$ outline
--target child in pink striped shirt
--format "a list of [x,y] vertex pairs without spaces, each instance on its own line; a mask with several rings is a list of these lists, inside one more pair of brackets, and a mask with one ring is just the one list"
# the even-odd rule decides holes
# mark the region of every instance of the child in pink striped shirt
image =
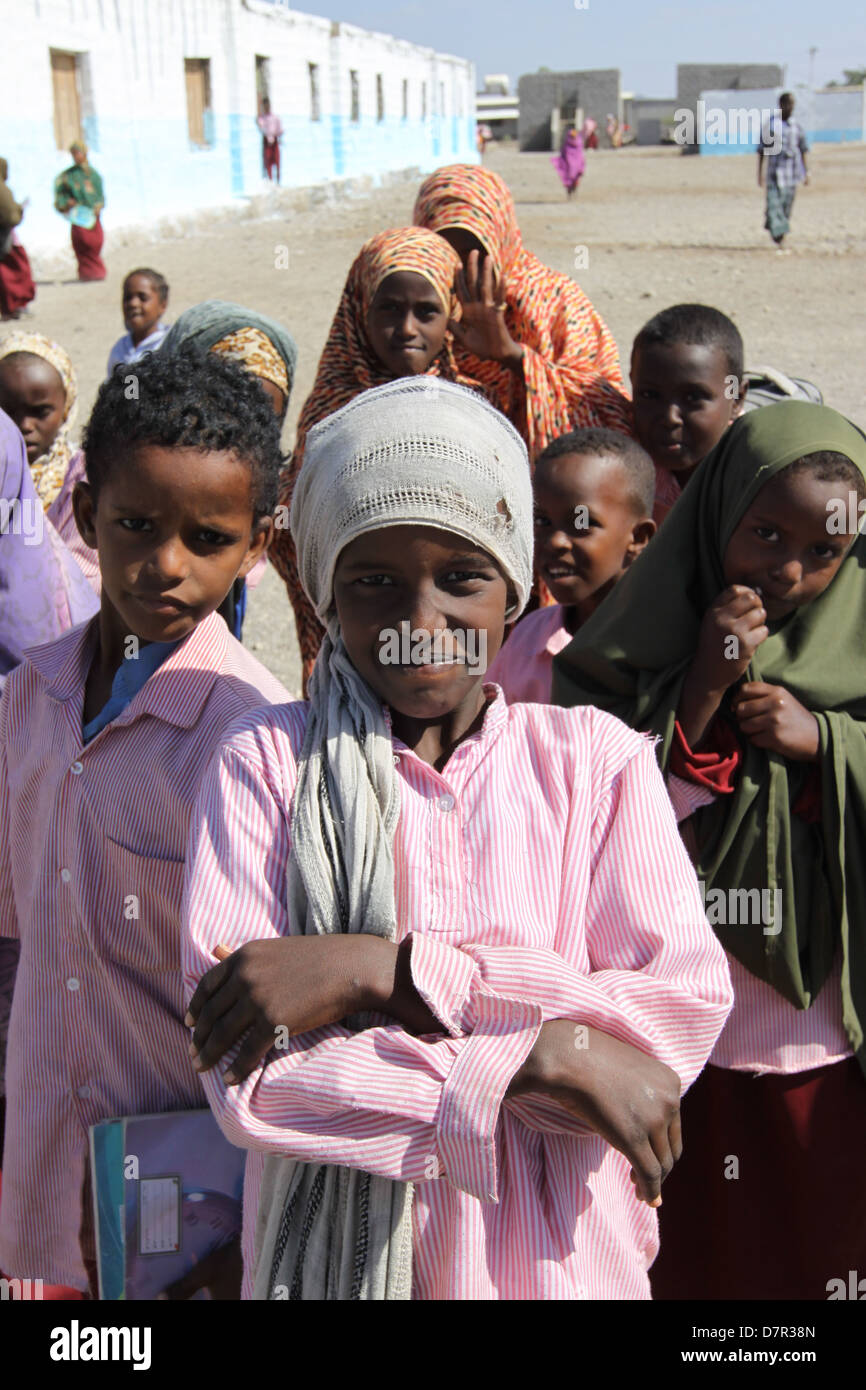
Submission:
[[244,1208],[245,1292],[264,1299],[512,1299],[647,1298],[661,1182],[680,1154],[678,1098],[700,1069],[725,1017],[731,995],[722,950],[713,942],[650,743],[597,711],[507,704],[482,671],[532,589],[531,487],[525,446],[502,416],[474,394],[450,384],[409,377],[365,393],[312,429],[291,512],[301,580],[327,632],[313,672],[308,703],[286,705],[238,722],[202,783],[188,853],[186,971],[194,1054],[215,1114],[230,1140],[249,1149]]
[[77,485],[74,504],[81,536],[98,551],[102,575],[101,610],[91,621],[30,652],[5,682],[0,715],[0,934],[21,940],[9,1033],[6,1134],[0,1214],[0,1268],[8,1275],[95,1292],[93,1232],[87,1161],[89,1127],[108,1117],[202,1106],[205,1097],[189,1060],[183,1017],[180,948],[180,910],[184,849],[198,780],[227,725],[240,714],[286,692],[231,636],[215,611],[237,575],[248,573],[269,540],[280,458],[280,426],[257,382],[228,360],[153,356],[136,365],[137,396],[130,400],[122,374],[103,384],[87,432],[88,482]]
[[550,702],[553,655],[563,649],[648,543],[657,528],[652,518],[655,475],[652,460],[635,441],[623,433],[603,428],[586,428],[563,435],[549,444],[536,461],[533,479],[536,570],[557,602],[522,617],[490,667],[487,678],[501,686],[508,702]]

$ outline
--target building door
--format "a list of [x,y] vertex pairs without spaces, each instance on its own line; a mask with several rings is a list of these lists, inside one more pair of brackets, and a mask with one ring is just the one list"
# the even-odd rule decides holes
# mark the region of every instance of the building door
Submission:
[[184,59],[185,72],[189,138],[192,144],[205,147],[209,142],[207,135],[205,113],[210,109],[210,94],[209,59]]
[[73,140],[82,139],[81,110],[76,54],[72,53],[50,50],[53,90],[55,139],[57,148],[67,150]]

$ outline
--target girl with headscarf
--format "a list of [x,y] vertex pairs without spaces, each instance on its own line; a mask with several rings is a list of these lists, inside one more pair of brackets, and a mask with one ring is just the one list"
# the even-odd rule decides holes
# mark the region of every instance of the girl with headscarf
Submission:
[[311,430],[291,512],[302,580],[326,632],[306,701],[260,710],[230,737],[202,783],[188,853],[186,976],[198,1069],[217,1119],[233,1143],[249,1148],[244,1200],[246,1293],[262,1299],[647,1299],[660,1179],[678,1155],[678,1092],[700,1069],[727,1012],[730,995],[723,954],[701,915],[697,883],[675,828],[651,745],[606,715],[506,702],[484,675],[509,617],[525,607],[532,581],[532,501],[526,448],[509,423],[478,395],[450,383],[412,377],[365,392]]
[[40,334],[15,331],[0,341],[0,405],[14,421],[24,436],[29,467],[36,490],[46,510],[50,509],[61,490],[76,447],[71,438],[76,423],[78,404],[77,376],[69,356],[60,345]]
[[[232,302],[213,299],[194,306],[182,313],[167,333],[160,351],[169,354],[188,349],[211,352],[234,359],[258,379],[280,421],[284,421],[292,389],[297,359],[297,346],[288,331],[274,319]],[[255,587],[264,573],[266,562],[263,558],[244,580],[238,579],[219,610],[235,637],[240,641],[246,607],[247,585]]]
[[572,126],[566,133],[562,143],[560,153],[551,160],[562,182],[568,197],[572,197],[577,190],[579,182],[585,170],[585,159],[582,135]]
[[[351,266],[320,362],[313,388],[300,414],[294,451],[281,483],[280,498],[285,520],[304,457],[306,435],[311,427],[362,392],[399,376],[424,374],[481,390],[480,384],[457,363],[451,327],[461,311],[452,287],[461,262],[445,240],[416,226],[381,232],[365,243]],[[324,632],[299,581],[294,541],[287,526],[278,526],[268,555],[285,582],[294,609],[306,687]]]
[[554,698],[564,705],[596,705],[659,737],[659,755],[686,825],[710,921],[730,956],[735,1006],[703,1076],[683,1106],[688,1155],[665,1194],[661,1256],[653,1279],[654,1297],[711,1299],[824,1299],[848,1268],[866,1268],[866,1077],[866,869],[863,856],[866,798],[866,539],[857,529],[866,504],[866,437],[833,409],[792,401],[756,411],[735,422],[698,468],[651,545],[554,663]]
[[454,332],[457,343],[456,360],[462,371],[480,381],[525,439],[531,461],[556,437],[578,427],[603,426],[631,433],[630,405],[625,395],[616,346],[610,332],[572,278],[547,268],[523,246],[511,195],[503,180],[488,169],[456,164],[436,171],[420,187],[413,220],[449,240],[463,260],[462,317]]
[[7,184],[8,174],[8,161],[0,157],[0,315],[5,320],[19,318],[26,305],[35,298],[36,291],[26,250],[20,242],[16,230],[23,218],[27,200],[22,205],[16,202]]
[[89,164],[87,144],[82,140],[74,140],[69,148],[74,163],[58,175],[54,185],[54,205],[71,223],[71,242],[78,266],[79,281],[98,281],[106,278],[107,270],[101,258],[104,236],[100,218],[105,199],[101,175]]

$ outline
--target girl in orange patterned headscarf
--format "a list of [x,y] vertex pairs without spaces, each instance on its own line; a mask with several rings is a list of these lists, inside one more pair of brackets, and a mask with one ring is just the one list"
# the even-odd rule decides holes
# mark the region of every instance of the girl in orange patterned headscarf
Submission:
[[382,232],[364,244],[352,266],[320,361],[314,385],[301,413],[292,460],[282,476],[276,530],[268,555],[286,585],[295,612],[305,689],[324,631],[299,581],[295,550],[287,520],[295,483],[303,461],[304,442],[311,427],[364,391],[398,377],[421,374],[438,377],[482,391],[478,381],[457,363],[450,326],[461,310],[452,288],[460,267],[459,257],[443,238],[416,226]]
[[610,332],[573,279],[548,268],[523,246],[510,191],[500,176],[482,167],[455,165],[438,170],[421,184],[414,212],[414,222],[445,237],[463,259],[464,273],[458,283],[463,313],[455,329],[457,365],[485,385],[491,399],[523,434],[532,460],[554,439],[578,427],[603,426],[631,433],[631,406],[624,393],[616,346]]

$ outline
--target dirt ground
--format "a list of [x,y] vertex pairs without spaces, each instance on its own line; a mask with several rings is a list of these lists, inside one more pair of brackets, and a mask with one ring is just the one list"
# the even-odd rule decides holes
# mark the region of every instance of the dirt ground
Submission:
[[[736,321],[745,339],[748,365],[769,364],[817,382],[827,402],[866,427],[863,374],[866,285],[866,146],[818,146],[810,155],[811,183],[799,191],[792,216],[791,256],[777,256],[763,227],[763,193],[756,185],[754,157],[683,157],[677,149],[655,148],[591,152],[578,198],[567,203],[547,155],[521,154],[510,148],[489,149],[486,163],[506,179],[514,195],[524,240],[551,268],[574,274],[616,336],[625,369],[633,336],[650,315],[677,301],[702,301],[719,307]],[[383,228],[411,222],[415,183],[403,183],[335,203],[323,189],[302,197],[287,190],[273,195],[270,215],[242,221],[208,220],[205,227],[170,237],[106,234],[107,282],[85,286],[69,280],[74,262],[58,275],[55,262],[36,266],[39,290],[32,317],[20,324],[54,337],[69,350],[80,376],[82,422],[86,418],[113,342],[124,331],[119,306],[122,274],[136,265],[156,265],[172,286],[169,318],[208,296],[237,300],[285,321],[299,344],[299,367],[284,440],[288,447],[350,264],[363,240]],[[276,574],[271,569],[251,597],[244,641],[295,694],[299,691],[298,658],[290,607]]]

